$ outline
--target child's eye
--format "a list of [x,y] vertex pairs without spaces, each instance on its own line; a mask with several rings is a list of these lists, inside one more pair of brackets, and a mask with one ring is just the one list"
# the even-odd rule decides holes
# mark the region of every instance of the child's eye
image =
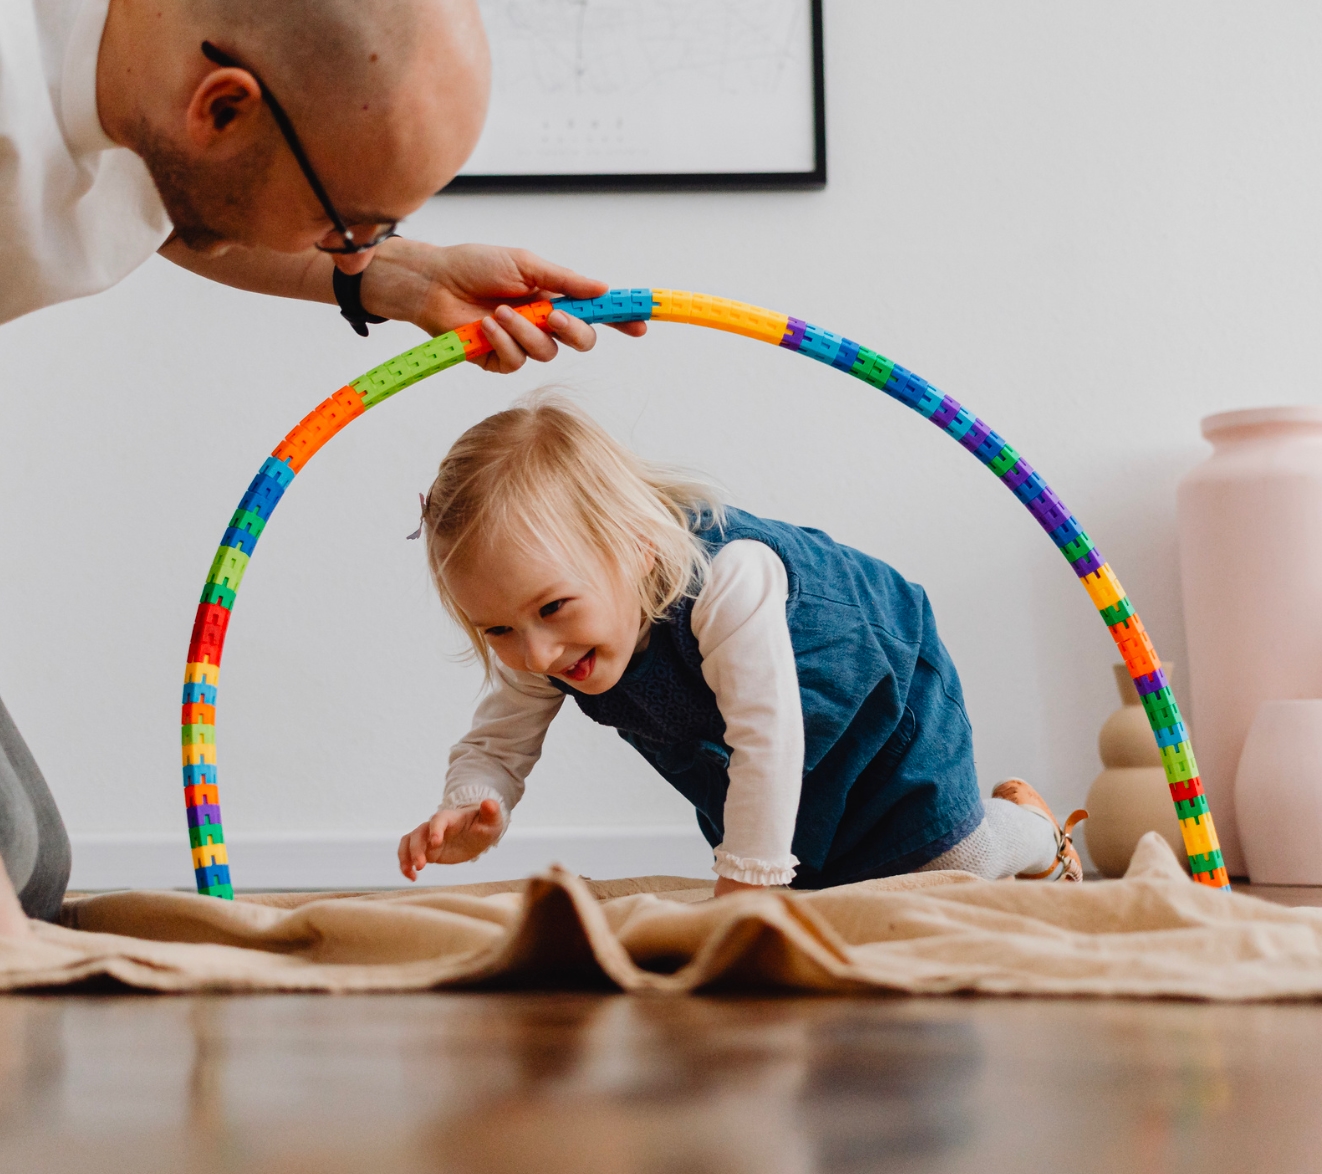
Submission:
[[489,637],[499,637],[507,634],[513,630],[508,626],[495,626],[485,629],[484,634]]
[[567,600],[562,599],[551,602],[545,605],[539,609],[539,613],[542,618],[546,618],[560,610]]

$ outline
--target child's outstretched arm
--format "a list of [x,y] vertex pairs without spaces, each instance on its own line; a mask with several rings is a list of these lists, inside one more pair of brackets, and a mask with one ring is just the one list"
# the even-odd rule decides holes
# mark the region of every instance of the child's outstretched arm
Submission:
[[428,863],[461,863],[479,856],[496,842],[504,830],[505,820],[499,803],[492,799],[487,799],[478,804],[456,809],[442,808],[430,819],[402,838],[399,847],[399,861],[402,874],[411,881],[416,880],[417,873]]

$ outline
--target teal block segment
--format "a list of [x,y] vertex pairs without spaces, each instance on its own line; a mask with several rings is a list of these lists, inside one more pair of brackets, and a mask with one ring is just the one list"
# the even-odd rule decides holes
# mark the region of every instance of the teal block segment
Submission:
[[463,344],[455,332],[451,331],[425,342],[373,369],[353,381],[352,385],[362,396],[365,410],[372,407],[407,387],[464,360],[465,356]]
[[927,386],[918,402],[915,406],[915,410],[924,417],[929,419],[941,404],[944,398],[944,394],[932,387]]
[[957,440],[962,440],[974,424],[976,416],[966,408],[962,407],[959,412],[946,428],[947,433]]
[[281,459],[271,456],[265,460],[259,472],[259,476],[267,476],[278,482],[282,489],[287,488],[295,478],[296,474],[286,459]]
[[1211,813],[1205,795],[1200,794],[1189,800],[1178,800],[1175,804],[1177,819],[1182,820],[1196,818]]
[[842,336],[807,323],[804,328],[804,334],[798,348],[799,353],[829,365],[834,363],[842,345],[846,341]]
[[232,611],[237,592],[222,584],[209,582],[204,585],[201,597],[199,602],[206,604],[217,604],[228,610]]
[[650,320],[655,304],[653,293],[650,289],[617,289],[593,299],[577,299],[563,298],[554,300],[552,307],[588,323],[603,324]]
[[883,389],[890,378],[894,367],[893,362],[876,352],[864,347],[860,347],[859,353],[849,373],[876,388]]
[[999,454],[989,462],[988,466],[997,478],[1002,477],[1021,459],[1018,453],[1012,446],[1007,444],[1001,450]]
[[1178,722],[1171,726],[1162,728],[1154,731],[1158,746],[1163,748],[1177,746],[1188,738],[1187,730],[1183,722]]
[[1100,614],[1107,627],[1112,627],[1116,624],[1123,622],[1135,614],[1135,610],[1126,596],[1113,605],[1101,610]]

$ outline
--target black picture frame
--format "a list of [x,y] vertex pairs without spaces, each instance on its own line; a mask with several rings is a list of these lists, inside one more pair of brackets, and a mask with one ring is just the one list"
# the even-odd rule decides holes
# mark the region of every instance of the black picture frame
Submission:
[[787,190],[824,188],[827,181],[827,163],[823,29],[823,0],[811,0],[810,18],[812,43],[814,166],[809,172],[640,173],[517,175],[457,175],[440,194],[528,192],[680,191],[691,190]]

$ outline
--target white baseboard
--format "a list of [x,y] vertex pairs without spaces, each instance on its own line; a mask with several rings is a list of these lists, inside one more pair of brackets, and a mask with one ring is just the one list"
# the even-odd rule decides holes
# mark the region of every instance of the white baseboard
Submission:
[[[579,874],[599,879],[658,874],[713,878],[711,850],[695,826],[510,829],[500,844],[478,860],[457,866],[430,866],[420,875],[420,884],[456,884],[521,878],[557,862]],[[239,889],[341,889],[394,888],[408,885],[397,869],[397,834],[368,832],[353,834],[311,833],[262,833],[236,836],[226,843],[234,882]],[[184,834],[95,834],[72,835],[73,868],[69,889],[85,891],[130,888],[194,888],[189,846]]]

